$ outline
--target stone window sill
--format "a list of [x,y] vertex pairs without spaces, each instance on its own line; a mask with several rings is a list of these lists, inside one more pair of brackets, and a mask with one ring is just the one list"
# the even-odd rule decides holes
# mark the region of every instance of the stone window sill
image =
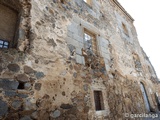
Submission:
[[106,116],[107,116],[107,110],[99,110],[101,111],[96,111],[96,115],[99,116],[103,116],[101,115]]

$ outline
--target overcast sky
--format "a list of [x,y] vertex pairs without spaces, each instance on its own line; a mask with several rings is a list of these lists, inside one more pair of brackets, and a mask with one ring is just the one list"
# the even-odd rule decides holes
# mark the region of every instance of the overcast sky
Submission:
[[128,13],[135,19],[134,24],[136,28],[138,36],[139,41],[142,47],[148,56],[151,62],[154,67],[159,78],[160,78],[160,44],[160,22],[160,0],[118,0]]

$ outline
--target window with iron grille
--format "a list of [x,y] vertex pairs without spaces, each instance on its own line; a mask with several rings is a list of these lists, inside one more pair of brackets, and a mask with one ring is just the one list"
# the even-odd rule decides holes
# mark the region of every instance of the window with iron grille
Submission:
[[0,4],[0,49],[2,48],[6,48],[13,47],[13,45],[15,42],[15,37],[17,26],[18,12],[14,10],[9,7],[2,4]]
[[104,104],[103,100],[102,91],[94,91],[94,94],[95,106],[96,111],[104,110]]
[[9,48],[9,42],[4,40],[1,40],[0,38],[0,48]]
[[97,50],[97,44],[96,35],[93,33],[85,29],[84,30],[84,41],[86,51],[87,50],[91,50],[93,53],[97,54],[98,53]]

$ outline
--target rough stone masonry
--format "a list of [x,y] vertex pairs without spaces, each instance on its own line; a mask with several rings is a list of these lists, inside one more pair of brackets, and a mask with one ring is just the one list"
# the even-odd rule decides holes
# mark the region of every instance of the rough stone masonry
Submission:
[[146,113],[159,111],[159,99],[160,95],[159,82],[156,73],[147,56],[139,44],[136,31],[133,23],[133,19],[116,0],[0,0],[0,119],[5,120],[125,120],[131,118],[125,118],[124,113]]

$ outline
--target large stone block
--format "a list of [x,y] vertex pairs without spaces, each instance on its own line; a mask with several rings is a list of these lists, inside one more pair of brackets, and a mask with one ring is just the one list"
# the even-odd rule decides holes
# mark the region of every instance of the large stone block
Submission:
[[99,43],[99,45],[105,48],[107,48],[109,44],[109,41],[105,39],[102,37],[98,37]]
[[19,30],[19,39],[24,40],[25,38],[25,30],[21,28]]
[[85,60],[83,55],[82,57],[82,62],[84,66],[85,64]]
[[10,90],[6,90],[5,93],[6,96],[9,97],[15,97],[17,93],[14,91]]
[[99,17],[99,16],[101,16],[96,13],[98,12],[90,11],[90,14],[95,18],[99,19]]
[[110,66],[107,64],[105,64],[106,71],[109,71],[110,70]]
[[81,25],[78,30],[78,34],[81,38],[85,38],[83,37],[84,35],[84,29]]
[[74,45],[70,44],[67,45],[70,51],[70,54],[73,55],[75,51],[75,49],[76,49]]
[[[82,7],[83,4],[81,0],[75,0],[75,3],[80,7]],[[76,21],[77,21],[77,19],[73,20]]]
[[31,74],[35,72],[32,68],[28,66],[24,66],[24,72],[27,74]]
[[102,52],[101,51],[101,55],[106,59],[110,60],[110,55],[106,53]]
[[77,24],[73,22],[72,24],[67,27],[68,30],[74,33],[78,33],[77,27],[78,29],[78,24]]
[[25,74],[18,74],[16,77],[17,80],[21,82],[28,82],[29,80],[28,76]]
[[0,88],[2,88],[8,90],[16,90],[18,87],[19,83],[17,81],[13,81],[8,79],[0,79]]
[[105,64],[109,65],[109,60],[105,58],[104,59]]
[[37,79],[40,79],[44,77],[45,76],[43,72],[36,72],[35,75]]
[[109,54],[110,54],[108,46],[106,44],[106,47],[99,46],[99,50],[104,53]]
[[20,98],[27,98],[29,96],[27,94],[19,93],[17,93],[16,96]]
[[80,48],[76,48],[76,54],[82,55],[82,50]]
[[13,72],[17,72],[20,71],[20,68],[18,64],[10,64],[7,66],[9,70]]
[[80,43],[72,38],[68,37],[67,37],[66,39],[68,44],[73,44],[71,45],[78,46],[79,44]]
[[67,32],[67,36],[71,38],[73,38],[73,32],[72,32],[68,30]]
[[39,91],[41,88],[42,84],[40,83],[35,83],[35,84],[34,88]]
[[2,116],[6,114],[7,114],[8,108],[8,106],[6,102],[2,100],[0,100],[0,116]]
[[31,87],[31,83],[25,83],[24,86],[25,89],[29,89]]
[[36,108],[37,108],[35,103],[32,102],[30,98],[26,99],[25,99],[23,103],[23,108],[26,110],[36,110]]
[[84,57],[77,54],[76,55],[76,62],[80,64],[85,64],[84,59]]
[[73,34],[73,39],[79,42],[83,43],[83,35],[82,37],[77,34]]
[[56,110],[52,112],[51,111],[50,115],[52,118],[56,118],[60,116],[61,114],[62,113],[58,110]]
[[91,31],[96,34],[99,34],[99,29],[94,26],[94,25],[83,20],[81,20],[81,23],[82,27],[83,27],[89,30],[90,31]]
[[17,110],[17,109],[21,107],[22,103],[22,101],[18,100],[14,100],[12,103],[12,107]]
[[84,48],[84,44],[80,42],[78,42],[78,46],[76,47],[82,48],[80,49]]

